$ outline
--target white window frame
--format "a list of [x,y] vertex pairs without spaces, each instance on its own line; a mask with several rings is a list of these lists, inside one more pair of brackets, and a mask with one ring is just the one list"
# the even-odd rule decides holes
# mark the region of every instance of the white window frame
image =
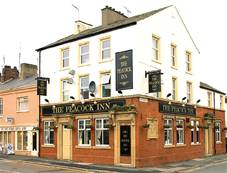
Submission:
[[[111,42],[110,38],[105,38],[107,39],[102,39],[101,42],[101,57],[102,61],[103,61],[107,60],[111,58]],[[109,56],[108,57],[104,57],[104,53],[105,51],[109,51]],[[106,41],[109,41],[109,47],[106,47],[105,49],[104,44]]]
[[177,78],[176,77],[172,77],[172,98],[173,100],[177,100]]
[[[89,55],[89,43],[85,44],[83,44],[79,46],[80,48],[80,63],[81,65],[86,64],[90,63],[89,62],[89,58],[90,60]],[[88,51],[86,52],[82,52],[82,48],[87,46],[88,47]],[[88,59],[84,62],[83,62],[85,57],[88,56]]]
[[[184,138],[185,138],[184,135],[185,137],[184,124],[184,120],[180,119],[177,119],[176,122],[176,143],[179,145],[184,144],[184,140],[185,142]],[[182,125],[182,127],[178,127],[178,125]],[[179,141],[177,140],[178,138],[179,135]],[[180,135],[182,132],[182,136]],[[181,137],[183,138],[180,138]]]
[[[215,122],[215,139],[216,143],[221,143],[221,122]],[[219,128],[216,128],[217,127]]]
[[160,62],[161,58],[160,60],[160,38],[156,36],[153,35],[152,38],[152,58],[155,62],[156,61]]
[[[191,120],[190,123],[191,126],[193,126],[193,128],[191,128],[191,144],[195,144],[195,132],[194,134],[195,130],[195,124],[194,120]],[[193,136],[192,137],[192,135],[193,135]]]
[[0,98],[0,117],[4,116],[3,115],[3,98]]
[[[96,140],[97,136],[97,132],[98,130],[103,132],[102,133],[103,135],[104,130],[108,130],[108,134],[109,132],[108,136],[109,138],[110,136],[110,132],[109,127],[107,128],[104,127],[104,120],[107,120],[109,123],[109,118],[96,118],[95,121],[95,145],[98,146],[104,146],[105,147],[110,145],[108,144],[97,144]],[[101,127],[99,128],[97,128],[97,121],[100,120],[101,120]],[[104,135],[101,136],[103,136],[102,139],[102,143],[104,143]],[[110,141],[108,137],[108,143],[110,143]]]
[[[89,119],[78,119],[78,146],[91,146],[91,127],[87,128],[86,126],[86,122],[89,121],[90,123],[88,124],[91,124],[91,120]],[[84,138],[86,134],[89,133],[90,133],[90,137],[89,142],[88,144],[84,144],[80,143],[80,132],[81,130],[84,136]],[[83,122],[83,128],[80,128],[80,122]]]
[[[54,126],[54,121],[44,121],[43,124],[44,122],[43,126],[44,124],[44,131],[43,129],[44,134],[43,132],[44,136],[43,134],[44,141],[44,145],[54,145],[54,137],[55,133],[54,135],[54,129],[52,128],[50,128],[50,126]],[[50,132],[53,132],[53,143],[51,143],[51,141],[50,137],[50,135],[51,137]],[[49,133],[47,135],[48,139],[45,139],[46,133]]]
[[187,103],[192,103],[192,97],[193,99],[192,93],[193,95],[192,88],[192,82],[187,81],[186,85],[187,87],[186,86],[187,90]]
[[[64,48],[66,49],[62,49],[62,68],[66,68],[69,67],[70,63],[69,61],[70,61],[69,55],[70,51],[69,53],[69,48]],[[67,50],[68,52],[68,56],[63,56],[66,54],[64,54]],[[68,60],[68,63],[66,67],[64,64],[64,62],[67,62]]]
[[177,49],[177,46],[173,44],[171,44],[171,66],[173,67],[177,67],[177,51],[176,53]]
[[223,102],[224,98],[223,100],[224,96],[222,95],[220,95],[220,109],[223,110],[224,108],[224,100]]
[[[111,76],[110,72],[106,72],[108,73],[101,73],[101,97],[111,97]],[[110,88],[110,95],[108,96],[104,96],[103,93],[103,87],[106,87],[104,86],[109,86]],[[103,81],[104,76],[110,81]]]
[[[170,125],[170,127],[166,128],[165,126],[164,128],[164,144],[165,146],[172,145],[173,145],[173,119],[169,119],[168,118],[164,119],[164,125]],[[171,139],[170,140],[166,139],[168,140],[165,140],[165,134],[167,134],[167,138]]]
[[186,52],[186,72],[187,72],[191,73],[192,71],[192,59],[191,52],[187,51]]
[[[83,96],[83,99],[89,99],[89,75],[84,75],[86,76],[81,76],[79,77],[80,87],[80,91]],[[85,79],[83,78],[87,78],[88,81],[86,86],[82,86],[83,82],[82,84],[82,79]],[[84,98],[84,94],[83,93],[84,91],[88,92],[88,98]]]
[[68,101],[69,99],[69,94],[70,88],[69,90],[70,84],[68,83],[68,79],[63,79],[62,81],[61,79],[62,91],[62,101]]
[[199,122],[197,119],[195,122],[196,126],[195,129],[196,127],[195,131],[196,129],[195,133],[196,131],[195,139],[195,143],[198,144],[200,143],[200,135]]
[[[17,97],[17,112],[25,112],[29,111],[29,103],[28,96],[23,96],[21,97]],[[24,104],[23,106],[21,105],[26,103],[28,105],[25,106]]]

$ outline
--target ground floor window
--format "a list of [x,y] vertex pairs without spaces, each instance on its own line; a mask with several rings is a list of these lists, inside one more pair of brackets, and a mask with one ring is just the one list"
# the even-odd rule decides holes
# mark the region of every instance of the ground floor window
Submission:
[[8,131],[9,132],[5,131],[1,131],[0,134],[0,144],[4,145],[8,144],[12,144],[12,132]]
[[165,145],[172,145],[173,141],[172,128],[172,119],[165,119],[164,122],[164,137]]
[[109,120],[107,118],[104,118],[100,119],[96,119],[95,130],[95,141],[96,145],[109,145]]
[[176,139],[177,144],[184,144],[184,120],[177,120],[176,123],[176,133],[177,141]]
[[191,120],[191,144],[196,144],[200,143],[200,136],[199,125],[199,121],[197,120]]
[[91,145],[91,120],[78,120],[78,145]]
[[17,134],[17,150],[27,150],[28,142],[28,132],[26,131],[18,131]]
[[220,122],[216,122],[215,125],[215,134],[216,142],[221,142],[221,123]]
[[44,144],[54,144],[54,122],[52,121],[44,121]]

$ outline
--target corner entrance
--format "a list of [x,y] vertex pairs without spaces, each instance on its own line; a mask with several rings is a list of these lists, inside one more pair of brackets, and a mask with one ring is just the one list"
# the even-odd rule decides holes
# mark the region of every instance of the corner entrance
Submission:
[[115,113],[113,119],[115,125],[114,130],[114,164],[117,165],[132,167],[135,167],[135,153],[136,149],[135,144],[135,112],[128,112],[126,113]]

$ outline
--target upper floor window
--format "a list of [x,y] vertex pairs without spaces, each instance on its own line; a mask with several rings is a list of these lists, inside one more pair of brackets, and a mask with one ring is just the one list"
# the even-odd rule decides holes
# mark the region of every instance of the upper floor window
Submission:
[[222,95],[220,95],[220,109],[224,109],[224,96]]
[[53,129],[54,125],[54,122],[52,121],[44,121],[44,144],[54,144],[54,127]]
[[174,67],[178,66],[177,65],[177,51],[176,53],[177,46],[173,44],[171,44],[171,63],[173,64],[170,64]]
[[24,97],[18,97],[17,100],[17,111],[21,112],[22,111],[28,111],[28,97],[26,96]]
[[153,52],[152,57],[153,55],[153,60],[158,61],[160,61],[160,38],[156,36],[153,35],[152,38],[152,48]]
[[109,120],[107,118],[104,118],[100,119],[96,119],[95,133],[95,137],[96,145],[109,145]]
[[4,99],[0,98],[0,116],[2,116],[3,112],[3,100]]
[[69,85],[68,80],[63,80],[61,81],[62,85],[62,100],[64,101],[68,101],[69,99]]
[[186,71],[188,72],[192,72],[192,61],[191,52],[186,51]]
[[86,44],[80,45],[80,64],[85,64],[89,63],[89,44],[88,43]]
[[177,100],[177,78],[173,77],[172,80],[172,98],[173,100]]
[[188,103],[192,103],[192,83],[190,82],[188,82],[186,83],[187,87],[187,101]]
[[62,56],[61,54],[62,58],[62,68],[70,67],[69,66],[69,48],[65,48],[67,49],[62,49],[61,52]]
[[102,60],[110,59],[111,55],[110,54],[110,49],[111,51],[110,46],[110,39],[108,38],[109,39],[105,39],[101,40],[101,52]]
[[101,74],[101,91],[102,97],[110,97],[111,95],[111,78],[110,73],[105,73]]
[[80,79],[80,92],[82,93],[80,93],[83,97],[83,99],[88,99],[89,97],[89,76],[88,75],[86,76],[81,76]]
[[211,92],[207,92],[208,102],[208,107],[212,107],[212,93]]

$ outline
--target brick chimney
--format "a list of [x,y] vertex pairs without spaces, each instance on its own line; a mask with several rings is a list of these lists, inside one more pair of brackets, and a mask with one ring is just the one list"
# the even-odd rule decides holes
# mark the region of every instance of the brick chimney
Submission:
[[120,11],[116,11],[114,8],[107,6],[106,7],[102,9],[102,25],[106,25],[111,24],[117,21],[122,20],[127,18],[127,16],[126,16],[122,13]]
[[92,25],[79,20],[77,21],[75,21],[75,27],[74,34],[77,34],[83,31],[91,28],[92,26]]
[[37,75],[37,66],[32,64],[22,63],[21,66],[20,78],[23,79],[36,75]]
[[11,68],[11,66],[5,65],[3,69],[2,70],[2,75],[0,72],[0,82],[2,83],[10,79],[15,79],[19,77],[19,70],[18,72],[17,67]]

